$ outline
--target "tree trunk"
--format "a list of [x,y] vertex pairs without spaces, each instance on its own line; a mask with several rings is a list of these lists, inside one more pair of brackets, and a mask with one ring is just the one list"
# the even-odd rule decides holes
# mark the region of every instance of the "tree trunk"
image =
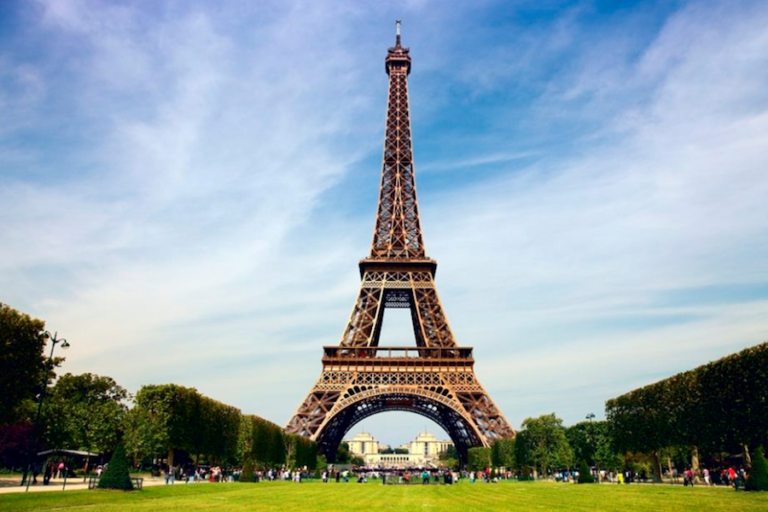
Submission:
[[654,483],[662,483],[661,473],[662,474],[660,461],[657,451],[651,451],[652,465],[652,479]]
[[668,455],[667,460],[667,461],[669,476],[671,478],[673,478],[674,475],[672,459]]
[[752,462],[751,457],[751,455],[747,444],[743,444],[743,452],[746,469],[751,469]]
[[167,464],[169,468],[169,470],[172,465],[173,467],[174,450],[173,448],[169,448],[167,462]]
[[88,469],[90,457],[90,455],[89,454],[86,458],[85,466],[84,467],[84,472],[83,481],[85,484],[87,477]]
[[700,481],[700,474],[699,453],[697,445],[692,447],[691,463],[691,467],[694,477],[694,482],[699,483]]

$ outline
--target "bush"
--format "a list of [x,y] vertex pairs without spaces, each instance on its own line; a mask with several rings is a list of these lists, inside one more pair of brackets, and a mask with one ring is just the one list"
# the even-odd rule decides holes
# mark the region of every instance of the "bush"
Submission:
[[591,483],[595,483],[595,479],[591,473],[590,469],[586,461],[582,458],[579,468],[579,472],[578,483],[580,484]]
[[110,461],[107,466],[98,483],[99,489],[114,489],[128,491],[133,490],[133,486],[130,478],[129,467],[124,448],[121,443],[116,448]]
[[759,446],[752,457],[752,466],[745,485],[745,490],[750,491],[768,491],[768,464],[764,455],[764,451],[762,446]]
[[254,483],[254,470],[252,461],[251,457],[246,456],[239,480],[237,481],[244,483]]

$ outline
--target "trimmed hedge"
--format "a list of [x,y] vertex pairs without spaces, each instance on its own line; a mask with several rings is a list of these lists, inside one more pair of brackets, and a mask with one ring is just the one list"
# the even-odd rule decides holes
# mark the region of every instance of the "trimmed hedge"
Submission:
[[579,472],[578,483],[581,484],[595,483],[595,479],[591,472],[589,467],[586,461],[582,458],[579,468]]
[[222,463],[236,464],[249,461],[253,466],[264,469],[289,463],[292,467],[315,468],[318,448],[317,444],[303,437],[286,434],[280,426],[254,415],[242,415],[239,409],[221,403],[202,395],[192,388],[169,384],[165,385],[148,385],[141,388],[135,397],[136,406],[130,413],[137,426],[128,438],[135,449],[130,453],[142,453],[149,456],[172,454],[174,450],[183,450],[192,455],[202,455]]
[[98,488],[103,489],[111,489],[127,491],[133,490],[133,486],[130,477],[128,462],[123,445],[119,444],[116,448],[110,461],[107,466],[98,483]]
[[618,450],[651,453],[669,446],[695,446],[706,451],[739,450],[742,445],[755,446],[765,443],[768,437],[768,344],[764,343],[716,361],[633,391],[606,402],[606,415]]
[[754,453],[752,457],[752,465],[745,486],[745,490],[750,491],[768,491],[768,464],[764,455],[764,451],[761,445]]

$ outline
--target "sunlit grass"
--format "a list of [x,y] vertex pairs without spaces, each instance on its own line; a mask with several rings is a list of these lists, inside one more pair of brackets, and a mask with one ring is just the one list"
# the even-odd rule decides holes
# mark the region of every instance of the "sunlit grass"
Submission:
[[662,485],[582,485],[543,483],[529,483],[471,484],[464,482],[454,486],[431,485],[385,486],[379,483],[357,484],[272,482],[248,484],[198,484],[149,487],[140,492],[82,491],[0,495],[0,511],[61,510],[140,511],[222,510],[233,511],[257,510],[264,511],[361,510],[372,511],[395,510],[475,511],[482,510],[527,511],[538,510],[599,511],[764,511],[768,510],[768,494],[750,494],[729,489]]

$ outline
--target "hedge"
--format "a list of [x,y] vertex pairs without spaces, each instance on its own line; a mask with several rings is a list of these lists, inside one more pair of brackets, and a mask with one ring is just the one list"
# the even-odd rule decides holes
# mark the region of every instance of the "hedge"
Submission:
[[667,446],[692,446],[712,452],[728,450],[739,450],[744,446],[757,446],[768,442],[768,342],[759,345],[633,391],[606,402],[606,414],[617,448],[624,451],[654,452]]

